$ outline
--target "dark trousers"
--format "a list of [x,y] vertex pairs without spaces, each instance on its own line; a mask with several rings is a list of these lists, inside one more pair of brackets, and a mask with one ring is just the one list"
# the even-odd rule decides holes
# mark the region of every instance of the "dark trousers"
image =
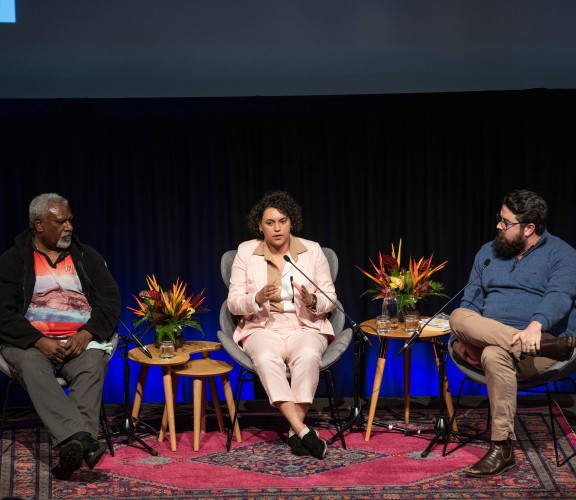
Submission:
[[66,362],[57,373],[68,382],[68,395],[57,381],[54,365],[36,348],[23,349],[5,345],[0,347],[3,355],[10,367],[12,376],[27,390],[36,411],[50,435],[53,443],[57,445],[77,432],[87,432],[97,439],[99,431],[99,417],[104,379],[107,371],[107,356],[104,351],[97,349],[86,349],[81,355]]

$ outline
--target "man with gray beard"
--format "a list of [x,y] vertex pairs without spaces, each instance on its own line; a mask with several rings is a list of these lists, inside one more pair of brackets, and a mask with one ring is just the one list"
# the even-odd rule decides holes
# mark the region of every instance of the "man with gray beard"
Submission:
[[[103,384],[107,369],[107,358],[113,348],[109,340],[115,333],[121,305],[119,290],[101,255],[90,246],[82,244],[73,233],[73,216],[67,200],[56,193],[44,193],[33,199],[29,207],[29,228],[16,237],[14,245],[0,256],[0,351],[8,364],[12,377],[19,381],[29,394],[35,409],[50,435],[54,445],[59,446],[59,462],[51,471],[56,478],[66,480],[85,462],[90,469],[94,468],[107,449],[106,445],[97,441]],[[62,377],[68,382],[68,396],[55,377]]]

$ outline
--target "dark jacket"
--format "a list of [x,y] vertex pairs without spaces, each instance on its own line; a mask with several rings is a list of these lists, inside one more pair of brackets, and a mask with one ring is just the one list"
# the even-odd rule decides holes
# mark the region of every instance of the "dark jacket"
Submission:
[[[15,244],[0,256],[0,344],[7,344],[22,348],[30,347],[43,336],[24,316],[32,298],[36,277],[35,278],[32,238],[32,231],[28,229],[16,237]],[[81,283],[83,292],[92,308],[90,319],[82,328],[88,331],[94,336],[94,340],[106,340],[116,331],[121,307],[121,301],[118,287],[103,258],[95,249],[81,243],[74,235],[69,249]]]

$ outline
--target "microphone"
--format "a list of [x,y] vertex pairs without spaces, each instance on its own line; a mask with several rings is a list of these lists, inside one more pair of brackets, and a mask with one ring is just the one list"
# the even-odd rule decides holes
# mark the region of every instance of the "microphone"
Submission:
[[149,358],[152,360],[153,356],[149,350],[141,341],[137,336],[133,334],[123,322],[119,317],[119,321],[126,330],[130,336],[130,337],[133,342],[139,349],[142,352]]
[[305,277],[311,283],[315,286],[317,290],[329,300],[350,322],[352,327],[356,332],[360,333],[364,341],[365,342],[369,342],[368,339],[363,331],[357,324],[344,310],[341,306],[332,299],[311,279],[298,267],[293,262],[288,255],[284,255],[284,260],[289,263]]
[[443,306],[420,327],[404,344],[399,353],[403,352],[415,342],[420,336],[422,332],[429,323],[437,316],[451,303],[471,284],[479,278],[482,274],[485,268],[489,265],[491,261],[490,259],[486,259],[483,263],[482,267],[475,277],[473,278],[459,291]]
[[[129,334],[133,342],[148,358],[152,359],[153,357],[151,353],[147,348],[128,328],[122,321],[119,317],[118,320],[126,330]],[[89,284],[97,291],[97,288],[88,276],[85,270],[84,266],[83,261],[79,261],[75,264],[80,270]]]

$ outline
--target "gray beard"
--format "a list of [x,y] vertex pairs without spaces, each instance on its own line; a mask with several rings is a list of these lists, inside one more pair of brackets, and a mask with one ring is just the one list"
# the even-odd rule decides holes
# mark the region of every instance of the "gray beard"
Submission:
[[57,243],[56,246],[59,250],[65,250],[69,248],[71,244],[71,236],[66,236],[60,238]]

